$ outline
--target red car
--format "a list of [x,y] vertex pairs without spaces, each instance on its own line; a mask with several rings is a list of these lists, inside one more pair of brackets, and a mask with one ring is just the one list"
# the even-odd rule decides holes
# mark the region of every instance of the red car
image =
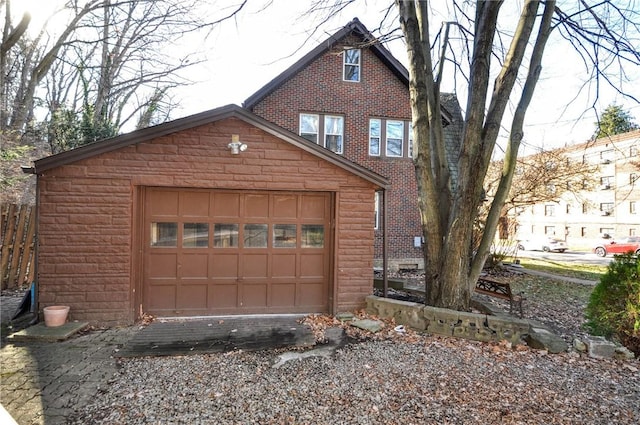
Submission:
[[617,241],[614,240],[610,242],[603,242],[594,248],[594,253],[600,257],[604,257],[608,254],[622,254],[630,252],[640,255],[640,236],[633,236],[631,237],[624,238]]

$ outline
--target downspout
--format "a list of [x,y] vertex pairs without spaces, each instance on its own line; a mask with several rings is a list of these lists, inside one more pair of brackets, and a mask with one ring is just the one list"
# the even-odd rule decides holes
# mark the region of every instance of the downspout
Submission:
[[39,296],[38,285],[38,279],[39,237],[39,226],[40,218],[39,214],[40,208],[39,209],[40,201],[40,192],[39,175],[36,173],[35,166],[30,167],[22,166],[21,168],[24,174],[31,174],[35,176],[36,180],[35,205],[35,219],[33,259],[32,266],[34,269],[34,279],[32,287],[33,292],[32,297],[32,307],[34,310],[34,318],[29,322],[29,326],[35,325],[39,319],[39,315],[38,300]]

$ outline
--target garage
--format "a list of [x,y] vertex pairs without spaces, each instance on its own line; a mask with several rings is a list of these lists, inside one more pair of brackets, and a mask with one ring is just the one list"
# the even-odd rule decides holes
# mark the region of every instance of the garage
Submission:
[[39,310],[50,305],[70,305],[70,320],[85,320],[97,325],[129,324],[148,317],[191,317],[256,314],[333,313],[364,308],[366,296],[372,293],[375,213],[374,204],[375,192],[387,188],[389,180],[295,134],[289,132],[237,106],[231,105],[90,144],[36,161],[29,171],[37,175],[37,302]]
[[331,196],[327,193],[317,193],[203,190],[148,188],[145,194],[145,252],[143,308],[145,312],[155,316],[193,316],[234,314],[328,312],[331,237],[327,231],[330,227]]

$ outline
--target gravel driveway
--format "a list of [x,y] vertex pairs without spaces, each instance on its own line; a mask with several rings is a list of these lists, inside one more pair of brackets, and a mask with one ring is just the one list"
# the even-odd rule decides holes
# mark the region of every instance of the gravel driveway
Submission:
[[145,358],[122,361],[118,373],[90,405],[84,407],[69,423],[78,424],[444,424],[640,424],[640,378],[637,361],[593,360],[575,353],[552,355],[529,349],[418,335],[405,335],[388,340],[368,341],[347,345],[328,357],[311,357],[289,361],[275,368],[280,352],[234,352],[223,354],[165,358]]
[[[551,354],[526,347],[482,343],[406,332],[397,334],[388,327],[383,331],[329,352],[320,350],[319,355],[282,362],[283,350],[129,359],[111,359],[117,370],[94,384],[94,390],[81,397],[70,394],[71,398],[83,402],[75,405],[75,413],[66,416],[66,423],[75,424],[438,424],[640,424],[640,360],[596,360],[575,351],[559,354]],[[527,293],[525,316],[540,320],[555,330],[570,343],[574,337],[584,334],[582,313],[590,289],[532,277],[518,276],[513,283]],[[113,332],[127,332],[127,328]]]

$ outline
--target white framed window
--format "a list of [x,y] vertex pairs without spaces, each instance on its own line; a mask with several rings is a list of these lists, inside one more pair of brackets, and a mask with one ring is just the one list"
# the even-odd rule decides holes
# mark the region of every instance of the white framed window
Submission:
[[607,202],[603,203],[600,203],[600,212],[604,215],[609,216],[607,215],[612,215],[614,208],[614,204],[612,203]]
[[299,115],[300,121],[299,135],[313,143],[320,144],[326,148],[331,150],[336,153],[342,154],[344,146],[344,117],[318,114],[303,113]]
[[381,134],[381,119],[370,119],[369,124],[369,156],[380,156]]
[[555,226],[545,226],[544,230],[546,236],[555,236]]
[[403,157],[404,132],[404,121],[392,121],[390,120],[386,122],[386,156],[391,157]]
[[614,151],[611,149],[608,150],[600,152],[600,158],[601,164],[610,164],[614,159]]
[[361,77],[361,53],[360,49],[350,49],[344,51],[343,56],[343,81],[359,82]]
[[614,180],[614,176],[604,176],[600,178],[601,190],[608,190],[612,188],[612,184]]
[[325,132],[324,137],[324,147],[336,153],[341,154],[343,153],[343,143],[344,121],[343,117],[335,116],[325,116],[324,125]]
[[555,205],[545,205],[545,216],[555,216]]
[[630,201],[630,208],[629,210],[630,214],[637,214],[637,205],[636,201]]
[[317,144],[319,139],[319,115],[313,114],[300,114],[300,135],[304,138],[312,142]]

